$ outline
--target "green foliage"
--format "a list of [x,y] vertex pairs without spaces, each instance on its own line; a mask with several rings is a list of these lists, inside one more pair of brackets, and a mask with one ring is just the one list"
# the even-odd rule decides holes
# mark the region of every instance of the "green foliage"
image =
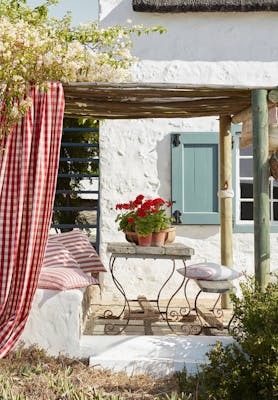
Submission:
[[278,280],[273,281],[264,292],[260,291],[249,277],[248,282],[241,285],[243,298],[239,298],[234,295],[233,300],[235,308],[235,326],[232,331],[235,342],[225,347],[219,343],[208,353],[210,363],[202,366],[200,371],[195,377],[191,377],[186,380],[180,379],[189,393],[196,393],[194,399],[203,400],[268,400],[278,398],[278,301]]
[[2,123],[0,127],[0,135],[7,134],[14,123],[18,122],[19,118],[26,113],[30,105],[29,89],[31,85],[46,91],[45,82],[50,81],[73,82],[77,81],[112,82],[120,82],[130,79],[129,67],[135,59],[131,54],[130,50],[132,46],[131,35],[152,32],[162,33],[166,31],[160,26],[145,28],[141,25],[133,26],[123,26],[119,25],[99,30],[98,23],[92,22],[75,27],[71,27],[71,17],[69,12],[62,19],[50,18],[48,12],[49,6],[56,4],[57,0],[49,0],[34,8],[28,6],[26,0],[0,0],[0,99],[5,105],[1,110]]
[[128,221],[130,217],[131,219],[135,221],[134,218],[135,214],[134,211],[130,211],[123,214],[118,214],[115,220],[115,222],[118,222],[119,224],[118,230],[120,231],[127,232],[135,232],[135,222],[130,222]]
[[162,230],[168,229],[171,225],[172,220],[173,221],[172,217],[167,216],[164,209],[160,209],[157,213],[153,214],[153,219],[152,223],[153,225],[152,232],[159,232]]
[[167,216],[166,211],[165,209],[161,209],[157,211],[159,212],[153,213],[148,211],[146,212],[146,216],[142,217],[135,215],[135,229],[138,233],[140,235],[145,237],[149,234],[153,232],[159,232],[163,230],[168,229],[171,225],[172,218]]
[[139,216],[135,215],[135,224],[137,233],[141,236],[145,237],[149,235],[149,234],[153,232],[154,225],[153,224],[153,216],[155,215],[150,212],[148,210],[146,213],[146,216],[142,217],[137,217]]

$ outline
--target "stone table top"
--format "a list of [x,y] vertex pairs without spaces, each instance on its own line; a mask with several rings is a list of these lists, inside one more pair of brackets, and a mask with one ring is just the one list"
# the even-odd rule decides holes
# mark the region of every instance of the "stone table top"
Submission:
[[181,243],[175,243],[167,244],[161,247],[157,247],[149,246],[151,247],[139,246],[132,243],[117,242],[113,242],[107,244],[107,250],[113,254],[111,255],[115,257],[136,258],[162,258],[185,259],[190,259],[195,250]]

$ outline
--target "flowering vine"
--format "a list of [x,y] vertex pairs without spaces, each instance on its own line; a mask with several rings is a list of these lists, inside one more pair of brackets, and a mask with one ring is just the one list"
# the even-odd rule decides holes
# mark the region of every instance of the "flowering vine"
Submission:
[[61,19],[49,18],[48,9],[50,5],[58,3],[58,0],[48,0],[40,6],[32,8],[27,5],[25,0],[0,0],[0,93],[1,119],[0,136],[8,132],[11,127],[26,111],[31,104],[27,94],[30,85],[35,85],[41,89],[45,90],[45,82],[50,81],[72,82],[76,81],[109,82],[127,81],[130,77],[128,68],[134,60],[130,51],[132,45],[131,36],[135,33],[139,35],[143,32],[165,32],[161,26],[146,28],[140,25],[132,26],[125,26],[117,25],[111,28],[99,29],[97,23],[82,24],[77,27],[71,27],[71,18],[69,13]]

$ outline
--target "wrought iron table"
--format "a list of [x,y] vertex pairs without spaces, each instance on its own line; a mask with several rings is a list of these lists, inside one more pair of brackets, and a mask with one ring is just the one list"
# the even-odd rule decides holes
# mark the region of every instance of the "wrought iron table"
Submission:
[[[120,258],[131,259],[153,259],[168,260],[172,262],[172,269],[170,274],[162,284],[155,300],[159,313],[170,329],[174,332],[169,320],[168,315],[169,305],[174,297],[183,286],[186,278],[184,277],[182,281],[169,300],[166,307],[166,312],[162,312],[160,304],[160,298],[162,291],[172,277],[176,269],[176,261],[181,260],[186,269],[186,260],[190,259],[194,253],[193,249],[182,244],[178,243],[168,244],[161,247],[144,247],[129,243],[109,243],[107,248],[111,255],[109,265],[109,267],[114,284],[124,298],[124,303],[123,308],[119,315],[114,315],[112,310],[106,310],[104,314],[104,318],[115,318],[120,319],[126,313],[126,318],[124,326],[117,330],[115,334],[119,334],[125,330],[130,322],[131,312],[130,302],[133,301],[128,299],[124,288],[116,277],[114,268],[116,259]],[[108,324],[105,333],[113,334],[115,326],[114,324]]]

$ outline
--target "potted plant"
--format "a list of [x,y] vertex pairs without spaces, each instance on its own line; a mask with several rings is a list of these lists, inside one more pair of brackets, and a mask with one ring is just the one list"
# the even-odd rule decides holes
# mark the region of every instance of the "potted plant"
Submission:
[[134,201],[130,201],[127,203],[118,203],[115,208],[120,211],[115,220],[115,222],[119,223],[118,231],[124,231],[127,241],[138,244],[138,240],[136,231],[135,226],[135,221],[136,211],[139,205],[141,204],[144,197],[143,195],[138,195]]
[[172,203],[161,198],[147,199],[142,195],[138,195],[134,201],[130,201],[126,203],[116,205],[116,209],[121,211],[119,215],[117,216],[115,221],[119,223],[119,230],[125,232],[128,241],[136,241],[131,239],[132,235],[137,235],[138,245],[149,246],[151,245],[156,246],[160,246],[164,245],[169,229],[171,225],[172,218],[167,215],[167,208],[171,207]]

